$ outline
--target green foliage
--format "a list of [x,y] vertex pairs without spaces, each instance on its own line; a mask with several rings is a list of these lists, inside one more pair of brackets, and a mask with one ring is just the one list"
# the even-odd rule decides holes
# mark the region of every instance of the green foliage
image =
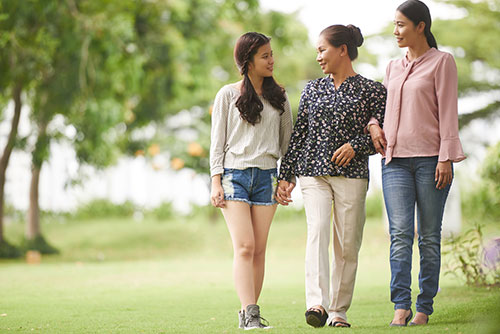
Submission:
[[480,224],[476,224],[474,228],[470,229],[463,233],[445,240],[442,252],[445,257],[446,264],[444,269],[446,275],[454,275],[460,279],[464,279],[467,285],[482,286],[500,286],[500,265],[492,268],[485,266],[484,261],[484,249],[482,227]]
[[499,223],[500,219],[500,142],[489,148],[482,167],[480,171],[481,179],[478,183],[472,186],[469,184],[466,191],[464,191],[461,198],[463,214],[468,219],[479,219],[485,222]]
[[58,254],[59,250],[53,246],[48,243],[42,235],[37,235],[33,240],[29,240],[25,239],[20,246],[20,250],[21,249],[25,252],[31,250],[39,251],[42,254]]
[[83,205],[76,210],[73,217],[80,219],[101,218],[133,217],[132,216],[136,210],[135,206],[131,201],[127,201],[122,204],[113,204],[110,200],[104,199],[95,199]]
[[17,247],[12,245],[4,238],[4,240],[0,241],[0,258],[17,258],[22,256],[22,254],[21,250]]
[[175,213],[171,202],[164,202],[157,207],[152,210],[151,209],[151,213],[157,220],[161,221],[165,221],[169,220],[173,218]]
[[383,204],[382,194],[379,190],[379,192],[372,194],[366,198],[366,216],[367,218],[376,219],[381,219],[383,214]]

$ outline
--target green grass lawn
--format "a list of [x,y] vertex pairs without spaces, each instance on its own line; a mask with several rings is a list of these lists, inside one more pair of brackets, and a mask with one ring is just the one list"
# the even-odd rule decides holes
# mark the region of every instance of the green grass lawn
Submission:
[[[46,220],[43,227],[47,239],[62,251],[60,255],[44,256],[40,265],[29,265],[21,260],[0,261],[0,333],[241,333],[237,328],[237,312],[239,305],[232,280],[232,250],[228,233],[222,220],[211,223],[200,217],[187,217],[169,221],[120,219],[80,221]],[[354,297],[348,316],[353,326],[349,331],[356,333],[410,332],[415,333],[498,333],[500,329],[500,290],[465,287],[450,276],[442,277],[440,291],[435,300],[435,311],[427,327],[389,328],[388,324],[392,317],[392,305],[389,299],[388,239],[380,221],[367,221]],[[265,333],[307,333],[347,330],[330,328],[314,329],[304,323],[304,250],[306,229],[303,220],[303,214],[280,212],[271,229],[264,287],[260,302],[263,316],[275,327]],[[6,229],[8,239],[15,243],[21,239],[23,228],[21,224],[11,223]],[[416,269],[414,272],[414,297],[418,289]],[[497,319],[496,327],[491,319]],[[413,268],[419,269],[416,261]]]

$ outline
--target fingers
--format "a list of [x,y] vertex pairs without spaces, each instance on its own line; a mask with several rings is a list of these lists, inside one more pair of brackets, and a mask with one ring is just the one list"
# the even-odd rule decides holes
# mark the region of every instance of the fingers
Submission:
[[352,147],[349,143],[346,143],[334,152],[334,154],[332,157],[331,161],[332,161],[336,164],[341,167],[347,166],[355,155],[355,153]]
[[223,208],[225,207],[225,202],[223,192],[218,192],[211,196],[211,203],[214,207]]
[[452,171],[451,168],[451,164],[449,165],[438,163],[438,165],[436,168],[435,174],[436,188],[440,190],[445,188],[448,185],[452,183],[453,177]]
[[291,192],[295,186],[295,185],[296,184],[287,182],[288,181],[281,180],[277,188],[275,198],[279,204],[286,206],[290,203],[292,202],[291,196]]

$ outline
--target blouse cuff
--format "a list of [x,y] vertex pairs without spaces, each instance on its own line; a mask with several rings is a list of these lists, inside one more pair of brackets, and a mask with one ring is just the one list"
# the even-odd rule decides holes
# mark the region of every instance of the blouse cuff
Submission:
[[464,154],[459,138],[453,138],[451,139],[445,139],[441,141],[438,160],[440,162],[450,161],[455,162],[459,162],[467,158]]
[[211,170],[211,177],[212,177],[219,174],[223,174],[224,170],[224,168],[222,167],[213,167]]

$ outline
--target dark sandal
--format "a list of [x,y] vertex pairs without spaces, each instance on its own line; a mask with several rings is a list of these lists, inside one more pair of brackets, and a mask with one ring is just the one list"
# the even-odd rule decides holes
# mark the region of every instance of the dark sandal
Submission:
[[326,311],[319,308],[313,307],[305,311],[306,323],[310,325],[317,328],[322,327],[325,325],[328,318],[328,315]]
[[350,328],[351,326],[352,325],[344,321],[334,321],[334,322],[329,325],[329,326],[334,327],[339,327]]
[[413,315],[412,309],[410,307],[410,312],[408,316],[405,319],[405,323],[403,324],[393,324],[392,321],[390,322],[389,326],[394,327],[403,327],[407,326],[411,319]]

